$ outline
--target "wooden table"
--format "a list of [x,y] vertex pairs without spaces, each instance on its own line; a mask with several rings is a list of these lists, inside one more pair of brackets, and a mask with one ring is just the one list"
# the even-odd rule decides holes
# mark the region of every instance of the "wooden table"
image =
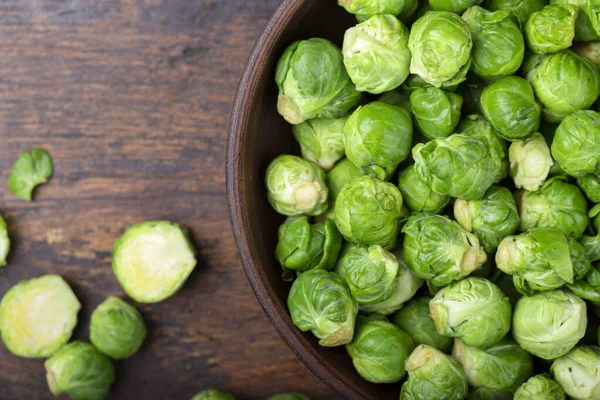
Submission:
[[[140,306],[151,331],[143,350],[131,359],[117,363],[118,378],[110,399],[188,399],[203,388],[218,387],[231,391],[243,399],[259,399],[283,391],[300,390],[316,398],[332,398],[333,394],[296,359],[268,322],[251,291],[241,267],[228,220],[225,189],[225,152],[229,114],[238,80],[255,40],[278,0],[3,0],[0,4],[0,130],[2,139],[0,155],[0,210],[9,224],[12,247],[8,265],[0,270],[0,295],[16,282],[48,273],[60,273],[72,286],[84,306],[75,337],[87,341],[89,314],[108,295],[124,295],[111,270],[111,250],[114,242],[128,225],[144,220],[167,219],[188,226],[199,251],[199,265],[182,292],[162,303]],[[42,360],[19,359],[0,346],[0,399],[50,399]],[[20,152],[34,147],[46,148],[54,159],[55,173],[50,183],[37,190],[34,203],[23,202],[8,193],[7,178],[11,165]]]

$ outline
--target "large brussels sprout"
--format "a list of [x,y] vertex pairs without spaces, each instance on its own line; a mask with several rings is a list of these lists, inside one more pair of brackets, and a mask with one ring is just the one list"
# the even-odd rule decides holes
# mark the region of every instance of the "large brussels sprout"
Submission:
[[348,117],[333,119],[314,119],[306,121],[293,127],[294,136],[300,145],[302,155],[305,159],[313,162],[326,171],[332,168],[335,163],[345,155],[343,129]]
[[503,187],[492,186],[480,200],[464,200],[456,199],[454,206],[454,216],[458,223],[466,230],[475,234],[480,241],[486,253],[490,254],[494,252],[500,243],[506,236],[511,235],[517,231],[520,222],[516,203],[512,194],[509,190]]
[[600,114],[592,110],[576,111],[565,118],[556,130],[553,142],[551,147],[552,155],[560,165],[562,169],[570,175],[580,177],[589,174],[595,174],[600,175]]
[[185,229],[178,225],[167,221],[150,221],[137,224],[129,227],[114,245],[112,269],[125,292],[136,301],[142,303],[154,303],[162,301],[176,293],[184,284],[196,265],[195,251]]
[[328,208],[328,189],[325,182],[325,174],[316,164],[293,155],[280,155],[271,162],[267,168],[265,181],[266,183],[268,199],[273,208],[282,215],[293,216],[304,214],[313,215],[320,215]]
[[488,11],[478,6],[472,6],[462,16],[470,28],[473,40],[472,63],[471,71],[480,76],[487,79],[514,74],[520,67],[523,62],[525,50],[525,42],[519,26],[513,19],[513,15],[509,10]]
[[344,134],[347,158],[358,167],[365,168],[381,179],[385,179],[397,168],[398,164],[408,157],[412,145],[413,129],[412,119],[409,110],[401,106],[395,106],[380,102],[373,102],[365,106],[360,107],[350,116],[344,128]]
[[591,174],[588,174],[577,178],[577,183],[582,190],[590,201],[594,203],[600,203],[600,176]]
[[90,341],[96,348],[113,359],[125,359],[135,354],[142,345],[147,333],[146,327],[142,316],[138,310],[123,300],[115,297],[109,297],[101,304],[96,308],[91,317],[90,330]]
[[546,360],[554,359],[562,356],[569,352],[585,334],[587,322],[586,303],[579,297],[567,291],[554,290],[544,292],[531,296],[522,297],[517,303],[513,314],[512,329],[513,336],[517,342],[523,349],[536,356]]
[[215,389],[209,389],[201,392],[195,395],[191,400],[236,400],[235,396],[229,393],[225,393]]
[[394,15],[376,15],[360,24],[347,30],[345,34],[342,52],[346,69],[357,90],[377,94],[383,93],[399,87],[408,78],[411,55],[408,46],[409,31]]
[[469,200],[481,198],[487,190],[494,182],[500,173],[498,169],[499,164],[494,158],[485,142],[477,137],[461,134],[454,134],[444,139],[436,139],[424,144],[419,143],[412,150],[417,176],[427,184],[436,193]]
[[404,364],[415,347],[411,337],[397,326],[389,322],[380,320],[372,320],[365,323],[359,323],[353,340],[345,346],[352,360],[353,364],[360,376],[370,382],[377,383],[393,383],[398,381],[406,375]]
[[408,372],[408,378],[402,387],[400,400],[425,400],[429,399],[444,400],[460,400],[465,399],[468,393],[468,383],[464,372],[460,365],[451,357],[432,347],[425,345],[419,345],[413,352],[407,360],[405,364],[406,371]]
[[484,264],[487,258],[486,254],[480,246],[479,241],[476,236],[467,232],[456,222],[451,220],[447,217],[425,213],[419,213],[409,217],[402,229],[404,235],[403,252],[404,258],[409,268],[419,277],[430,281],[433,285],[441,287],[464,278]]
[[430,11],[416,21],[412,26],[409,39],[409,48],[412,54],[410,72],[419,76],[426,82],[437,87],[455,85],[465,80],[466,76],[471,64],[471,52],[473,45],[470,31],[466,22],[454,13],[442,11]]
[[578,8],[573,5],[550,5],[537,12],[533,13],[525,25],[525,35],[529,48],[536,54],[554,53],[571,48],[575,35],[575,25],[578,13]]
[[600,93],[600,74],[597,67],[586,58],[568,50],[557,53],[540,56],[535,56],[526,64],[526,78],[531,84],[538,100],[542,103],[544,119],[552,123],[558,123],[566,116],[576,111],[586,109],[593,105]]
[[586,42],[600,40],[600,22],[599,17],[600,5],[600,1],[596,0],[550,0],[550,4],[560,5],[569,4],[575,5],[579,7],[578,17],[575,26],[575,32],[577,40]]
[[319,345],[329,347],[341,345],[351,342],[353,336],[355,320],[358,310],[357,304],[351,295],[346,285],[340,277],[334,273],[319,269],[306,272],[300,275],[293,283],[287,302],[293,323],[303,332],[310,331],[320,340]]
[[64,346],[44,363],[48,385],[51,392],[54,396],[67,395],[72,399],[79,399],[102,400],[106,398],[115,379],[114,367],[110,359],[89,343],[74,341]]
[[392,321],[400,327],[404,331],[409,334],[416,345],[424,344],[434,347],[443,352],[447,353],[451,351],[453,343],[453,339],[438,333],[434,323],[429,313],[429,304],[432,297],[419,297],[412,300],[392,317]]
[[485,6],[491,10],[500,10],[502,9],[511,11],[518,19],[522,27],[525,24],[531,14],[542,9],[542,8],[548,4],[548,0],[487,0]]
[[440,11],[445,11],[457,13],[459,14],[463,12],[468,8],[474,5],[481,4],[484,0],[428,0],[433,10]]
[[280,114],[291,124],[298,124],[312,118],[339,118],[345,115],[361,101],[361,93],[357,91],[346,71],[341,50],[328,40],[319,37],[292,43],[285,51],[278,62],[276,69],[276,82],[279,88],[279,94],[277,107]]
[[0,329],[2,340],[10,352],[18,356],[30,358],[47,358],[68,342],[77,323],[77,315],[82,306],[67,283],[59,275],[46,275],[35,279],[20,282],[7,291],[0,302]]
[[400,226],[399,222],[403,215],[402,206],[403,202],[401,193],[394,185],[366,176],[354,179],[344,186],[337,199],[335,209],[335,221],[339,230],[346,240],[353,243],[365,245],[373,245],[378,244],[387,249],[392,249],[397,241],[397,236]]
[[410,98],[412,111],[415,117],[415,121],[418,129],[427,139],[432,139],[449,136],[453,133],[456,126],[459,122],[463,100],[461,96],[435,87],[426,87],[416,89],[411,93]]
[[491,346],[499,342],[510,331],[511,313],[511,306],[509,300],[497,286],[487,279],[476,277],[470,277],[444,288],[440,290],[430,302],[430,313],[438,332],[443,335],[461,339],[464,343],[470,346],[481,347]]
[[269,400],[312,400],[307,396],[301,393],[284,393],[269,397]]
[[450,197],[446,195],[441,195],[432,191],[430,187],[417,176],[414,165],[413,164],[399,174],[399,189],[405,203],[412,211],[423,212],[439,213],[450,203]]
[[516,141],[512,143],[509,149],[510,170],[510,174],[517,188],[523,188],[529,191],[537,191],[547,178],[553,165],[553,160],[548,146],[544,137],[538,132],[531,137],[522,141]]
[[333,220],[335,217],[335,204],[338,196],[345,184],[358,177],[363,176],[366,171],[362,171],[346,158],[343,158],[330,170],[326,173],[326,185],[329,189],[328,198],[329,207],[326,213],[327,217]]
[[560,385],[547,374],[540,374],[532,377],[518,388],[514,395],[514,400],[566,400],[565,394]]
[[535,133],[540,127],[541,108],[536,100],[531,86],[525,79],[515,76],[510,76],[499,79],[486,88],[483,92],[481,98],[481,107],[483,114],[499,135],[510,141],[526,139]]
[[419,5],[419,0],[338,0],[338,4],[346,9],[349,13],[357,15],[357,20],[366,20],[376,15],[388,14],[396,16],[401,20],[407,22],[415,12]]
[[10,248],[10,239],[8,233],[7,225],[3,217],[0,214],[0,267],[6,265],[6,261]]
[[539,190],[534,192],[526,191],[521,191],[516,194],[517,203],[521,220],[520,228],[524,231],[536,227],[555,228],[561,230],[565,235],[578,238],[584,233],[589,221],[587,214],[587,201],[581,190],[575,185],[567,183],[563,177],[555,177],[546,181]]
[[596,346],[580,346],[554,361],[550,368],[552,374],[567,394],[573,399],[582,400],[594,400],[600,398],[600,348]]

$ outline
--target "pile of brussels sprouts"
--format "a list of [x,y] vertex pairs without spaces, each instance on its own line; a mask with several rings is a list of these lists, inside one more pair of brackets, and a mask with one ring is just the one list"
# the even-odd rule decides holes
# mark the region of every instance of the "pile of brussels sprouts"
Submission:
[[326,39],[313,38],[293,43],[285,50],[276,68],[279,113],[291,124],[303,157],[285,154],[273,159],[266,171],[267,198],[276,211],[289,218],[280,226],[275,254],[283,269],[283,279],[293,281],[287,302],[292,321],[302,331],[311,331],[322,346],[345,346],[357,373],[371,383],[403,382],[400,399],[585,399],[600,399],[600,352],[598,332],[600,309],[600,203],[600,161],[600,117],[597,100],[600,94],[600,2],[587,0],[378,0],[338,0],[339,5],[356,16],[359,23],[346,31],[341,49]]

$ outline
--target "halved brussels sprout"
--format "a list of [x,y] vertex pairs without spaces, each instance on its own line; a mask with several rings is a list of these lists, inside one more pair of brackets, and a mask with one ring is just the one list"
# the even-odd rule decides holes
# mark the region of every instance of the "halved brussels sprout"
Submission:
[[47,275],[33,279],[20,282],[7,291],[0,302],[0,329],[2,340],[10,352],[20,357],[33,358],[45,358],[50,356],[69,341],[77,322],[77,314],[81,308],[81,304],[67,283],[59,275]]
[[7,225],[3,217],[0,214],[0,267],[6,265],[6,261],[10,248],[10,239],[8,233]]
[[577,178],[577,183],[582,190],[590,201],[594,203],[600,203],[600,176],[594,175],[592,174],[588,174]]
[[575,26],[575,32],[577,40],[586,42],[600,40],[600,22],[599,18],[600,4],[597,0],[550,0],[550,4],[557,5],[571,4],[579,7],[578,17]]
[[514,400],[566,400],[565,394],[561,386],[556,381],[551,378],[549,374],[545,373],[545,374],[536,375],[532,377],[518,388],[514,395]]
[[551,360],[562,356],[569,352],[585,334],[587,324],[586,303],[579,297],[567,291],[554,290],[544,292],[530,296],[524,296],[518,301],[513,314],[513,323],[512,334],[516,341],[523,349],[536,356],[546,360]]
[[419,6],[419,0],[338,0],[338,4],[346,9],[349,13],[357,15],[357,18],[360,22],[366,20],[376,15],[388,14],[396,16],[402,21],[408,22]]
[[348,118],[344,117],[336,119],[315,119],[309,120],[297,125],[293,126],[294,135],[301,147],[302,156],[307,160],[313,162],[326,171],[332,168],[337,161],[341,159],[345,155],[343,131],[344,126]]
[[433,10],[440,11],[444,11],[453,12],[459,14],[463,12],[468,8],[475,5],[480,4],[484,1],[482,0],[428,0]]
[[412,111],[415,117],[415,121],[419,130],[426,138],[431,140],[437,138],[447,137],[453,133],[456,126],[459,122],[463,100],[461,96],[455,93],[447,92],[435,87],[416,88],[411,94],[410,98]]
[[532,14],[526,24],[524,30],[528,46],[533,52],[539,54],[554,53],[571,48],[575,34],[575,25],[579,11],[577,7],[573,5],[550,5],[545,7],[541,10]]
[[539,189],[542,184],[547,178],[553,165],[553,160],[548,146],[544,138],[541,134],[537,133],[531,137],[523,141],[516,141],[512,143],[509,149],[510,170],[510,174],[517,188],[523,188],[529,191],[535,191]]
[[426,82],[436,87],[447,86],[452,86],[464,81],[471,64],[471,51],[473,44],[469,28],[466,22],[459,16],[451,12],[439,11],[429,11],[412,25],[409,40],[409,48],[412,54],[410,73],[418,75]]
[[334,273],[319,269],[309,271],[302,274],[295,280],[289,293],[287,302],[293,323],[303,332],[310,331],[318,338],[321,346],[329,347],[342,345],[350,342],[353,338],[355,321],[358,311],[357,304],[351,295],[346,285],[340,277]]
[[130,226],[116,242],[114,247],[112,268],[119,282],[126,293],[137,302],[144,303],[154,303],[162,301],[176,293],[184,284],[196,265],[195,251],[185,229],[178,225],[168,221],[149,221]]
[[294,42],[285,50],[276,67],[276,82],[279,88],[278,107],[279,112],[290,124],[299,124],[309,119],[318,118],[339,118],[345,115],[361,101],[362,94],[357,91],[346,71],[340,49],[328,40],[320,38],[312,38],[307,40]]
[[594,400],[600,398],[600,347],[594,346],[580,346],[571,351],[567,354],[555,360],[550,367],[550,371],[554,377],[562,387],[568,396],[574,399],[583,400]]
[[326,213],[327,217],[333,220],[335,217],[335,204],[338,196],[344,185],[353,179],[364,175],[363,171],[346,158],[342,158],[326,175],[326,185],[329,189],[328,198],[329,208]]
[[284,394],[280,394],[273,396],[272,396],[267,400],[311,400],[311,398],[301,393],[282,393]]
[[209,389],[201,392],[195,395],[191,400],[236,400],[235,396],[229,393],[222,392],[218,390],[214,389]]
[[404,201],[412,211],[423,212],[439,213],[450,203],[450,197],[446,195],[441,195],[432,191],[430,187],[417,176],[414,165],[413,164],[399,174],[399,183],[398,187],[402,195]]
[[515,76],[509,76],[500,79],[494,82],[483,91],[481,98],[481,106],[483,114],[493,127],[497,133],[506,139],[512,141],[526,139],[535,133],[540,128],[541,108],[535,98],[533,90],[531,86],[525,79]]
[[511,11],[518,19],[521,26],[524,26],[531,14],[542,9],[542,8],[548,4],[548,0],[488,0],[485,7],[493,11],[502,9]]
[[357,90],[374,94],[380,94],[397,88],[405,81],[409,74],[411,54],[408,47],[409,30],[393,15],[386,14],[375,16],[347,30],[345,34],[342,52],[346,69]]

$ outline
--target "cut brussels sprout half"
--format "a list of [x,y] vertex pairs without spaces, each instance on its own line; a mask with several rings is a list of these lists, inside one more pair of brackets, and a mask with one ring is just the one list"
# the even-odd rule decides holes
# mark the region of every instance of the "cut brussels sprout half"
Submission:
[[544,137],[538,133],[531,137],[523,141],[516,141],[512,143],[509,149],[510,170],[510,174],[517,188],[523,188],[529,191],[537,191],[547,178],[553,165],[553,160],[548,146]]

